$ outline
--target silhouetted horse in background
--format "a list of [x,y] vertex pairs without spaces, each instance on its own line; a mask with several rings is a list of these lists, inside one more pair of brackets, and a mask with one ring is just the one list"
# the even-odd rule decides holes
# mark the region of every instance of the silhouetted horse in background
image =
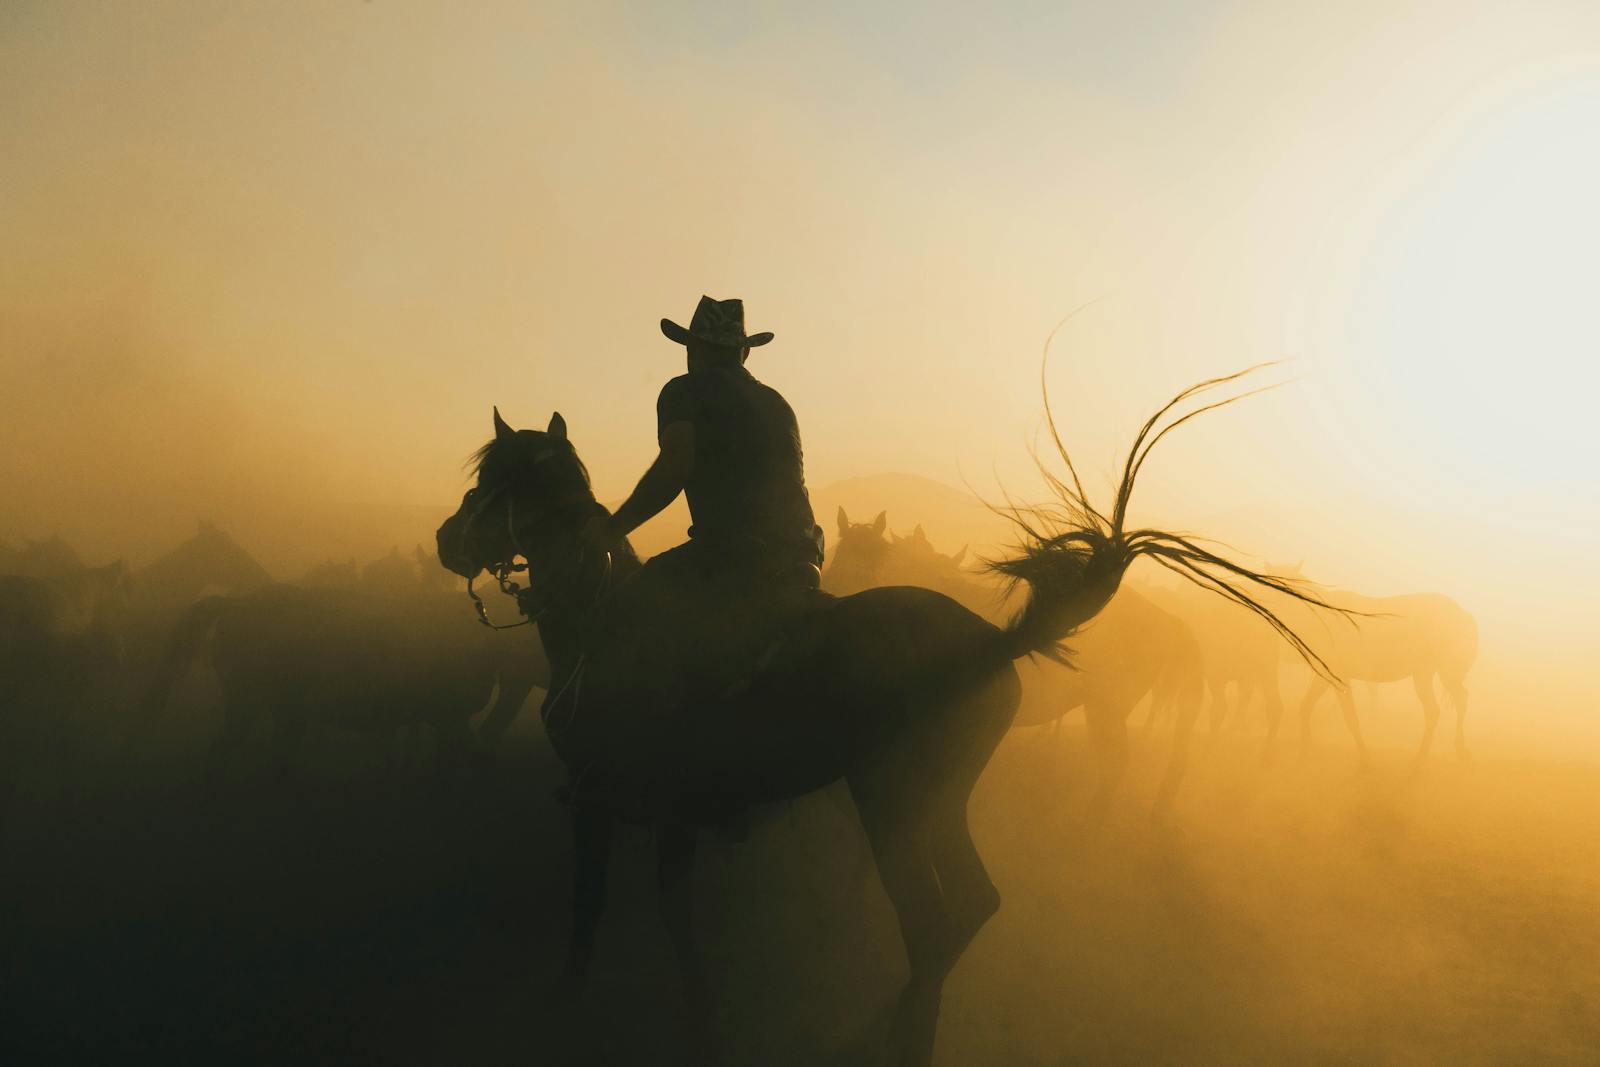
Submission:
[[[1236,725],[1258,698],[1263,704],[1268,729],[1264,755],[1270,755],[1285,711],[1278,674],[1283,645],[1269,627],[1245,609],[1192,587],[1140,586],[1140,590],[1148,599],[1185,623],[1199,645],[1206,689],[1209,695],[1207,716],[1213,741],[1228,722],[1231,712],[1237,711]],[[1152,701],[1145,722],[1146,729],[1159,722],[1170,708],[1166,701]]]
[[[313,569],[299,586],[273,585],[240,595],[207,597],[190,606],[174,627],[160,666],[144,694],[138,719],[144,729],[158,717],[173,688],[205,651],[220,685],[223,721],[208,762],[213,779],[240,765],[254,723],[271,720],[273,760],[278,773],[286,772],[312,724],[335,726],[376,736],[385,743],[386,764],[392,765],[395,752],[424,725],[432,729],[441,766],[460,764],[472,753],[488,758],[533,688],[548,685],[548,669],[537,641],[527,634],[506,635],[459,627],[463,606],[440,591],[436,572],[454,578],[421,546],[410,559],[396,549],[368,565],[326,563]],[[485,747],[477,747],[469,721],[493,695],[496,699],[478,734]]]
[[943,981],[1000,902],[969,834],[966,810],[972,788],[1016,712],[1021,689],[1012,660],[1033,653],[1064,656],[1058,642],[1105,607],[1134,557],[1148,555],[1248,600],[1229,580],[1242,577],[1294,595],[1293,589],[1162,531],[1124,529],[1126,510],[1138,469],[1165,429],[1155,428],[1175,405],[1232,377],[1206,382],[1173,398],[1137,435],[1109,516],[1096,510],[1076,484],[1057,483],[1060,507],[1013,515],[1027,543],[995,568],[1029,591],[1024,606],[1006,627],[995,626],[941,593],[909,587],[876,589],[819,603],[789,650],[738,691],[708,694],[688,708],[661,705],[657,679],[629,674],[630,649],[615,647],[613,626],[600,624],[640,565],[626,543],[604,559],[584,550],[579,531],[603,511],[559,414],[544,432],[512,429],[495,412],[495,437],[478,453],[477,483],[438,532],[440,560],[469,580],[487,568],[506,588],[519,558],[525,560],[530,588],[516,591],[538,625],[552,668],[553,686],[542,709],[548,737],[572,775],[576,853],[574,933],[565,976],[576,987],[587,973],[604,892],[611,820],[620,813],[653,821],[661,833],[660,874],[663,910],[681,966],[702,1061],[718,1059],[709,995],[692,938],[690,880],[696,828],[739,806],[800,796],[842,778],[848,782],[886,890],[899,919],[911,972],[891,1032],[896,1059],[904,1065],[930,1062]]
[[429,590],[446,591],[458,588],[460,583],[454,575],[441,566],[435,554],[418,544],[408,560],[396,546],[385,556],[361,566],[353,556],[343,561],[327,560],[308,569],[296,584],[309,588],[353,589],[364,588],[375,591]]
[[150,618],[182,611],[204,596],[241,593],[265,587],[274,581],[270,573],[228,533],[211,522],[201,519],[194,535],[134,573],[135,608]]
[[[122,562],[85,569],[74,555],[57,554],[51,559],[10,557],[7,562],[34,570],[36,574],[0,574],[0,828],[23,776],[44,762],[53,765],[57,780],[70,788],[75,783],[82,747],[95,711],[113,703],[124,657],[119,627],[128,602],[128,574]],[[36,573],[66,568],[47,577]]]
[[0,575],[8,575],[50,579],[83,570],[84,565],[78,553],[56,532],[44,540],[26,539],[20,547],[14,547],[0,539]]
[[[1414,760],[1419,762],[1428,757],[1441,711],[1434,687],[1437,677],[1455,710],[1455,746],[1459,758],[1469,755],[1463,726],[1469,698],[1465,680],[1478,652],[1478,627],[1475,619],[1451,598],[1433,592],[1376,597],[1313,585],[1318,598],[1343,610],[1347,617],[1330,619],[1297,610],[1304,638],[1340,679],[1387,682],[1410,679],[1424,714],[1424,732]],[[1334,685],[1325,677],[1313,675],[1300,702],[1303,744],[1309,740],[1311,711],[1330,687],[1334,689],[1363,767],[1369,762],[1353,697],[1347,685]]]

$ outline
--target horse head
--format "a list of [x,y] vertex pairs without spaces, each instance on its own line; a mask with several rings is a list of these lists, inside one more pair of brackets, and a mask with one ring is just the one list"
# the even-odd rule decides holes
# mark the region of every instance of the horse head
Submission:
[[41,540],[27,539],[20,549],[7,549],[7,555],[11,557],[6,568],[7,572],[45,579],[61,577],[83,571],[85,567],[77,552],[56,532],[47,539]]
[[847,595],[882,583],[884,570],[894,543],[888,538],[886,512],[880,512],[871,523],[852,523],[842,505],[837,511],[838,537],[825,577],[825,586],[837,595]]
[[439,561],[452,572],[470,579],[485,570],[509,569],[520,555],[534,571],[558,565],[555,556],[574,547],[577,533],[598,508],[586,470],[568,437],[565,420],[555,412],[545,431],[513,428],[494,410],[495,437],[474,454],[475,485],[467,491],[457,511],[438,528],[436,539]]

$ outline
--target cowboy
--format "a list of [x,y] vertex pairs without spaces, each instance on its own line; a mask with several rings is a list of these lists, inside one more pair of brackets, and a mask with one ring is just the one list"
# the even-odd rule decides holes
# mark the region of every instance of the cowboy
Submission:
[[651,559],[632,584],[629,599],[634,605],[668,597],[675,601],[673,615],[697,632],[709,613],[721,620],[767,621],[799,592],[819,587],[824,537],[814,518],[804,481],[802,448],[795,414],[779,392],[758,381],[745,366],[750,350],[773,340],[772,332],[746,334],[742,300],[701,298],[688,327],[662,318],[662,334],[686,348],[687,372],[669,381],[658,396],[657,417],[659,453],[628,499],[613,513],[592,518],[582,534],[588,546],[605,551],[685,493],[692,518],[688,542]]

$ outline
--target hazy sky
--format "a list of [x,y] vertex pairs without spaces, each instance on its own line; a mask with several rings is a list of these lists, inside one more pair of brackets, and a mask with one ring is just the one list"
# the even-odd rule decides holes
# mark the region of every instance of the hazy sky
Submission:
[[147,540],[175,540],[202,512],[269,523],[330,501],[449,503],[461,492],[460,460],[488,434],[491,403],[520,425],[563,411],[605,497],[622,495],[653,453],[653,396],[683,358],[655,322],[688,316],[700,292],[746,299],[752,327],[778,334],[751,362],[800,412],[813,485],[890,469],[1034,493],[1025,445],[1038,427],[1040,343],[1066,310],[1098,299],[1061,334],[1049,374],[1063,425],[1092,470],[1106,471],[1147,410],[1192,380],[1281,356],[1296,384],[1195,425],[1150,466],[1144,512],[1376,592],[1427,588],[1453,592],[1529,649],[1531,616],[1546,654],[1567,663],[1595,645],[1588,607],[1569,592],[1595,582],[1597,285],[1600,281],[1600,8],[1593,3],[1087,4],[633,4],[197,3],[8,3],[0,13],[0,536],[105,528],[104,513]]

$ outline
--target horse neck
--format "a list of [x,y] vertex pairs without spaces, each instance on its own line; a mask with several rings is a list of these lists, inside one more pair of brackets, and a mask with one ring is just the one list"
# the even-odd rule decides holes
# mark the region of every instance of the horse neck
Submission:
[[582,653],[585,630],[592,613],[617,585],[630,579],[643,565],[628,539],[624,539],[612,554],[610,567],[593,581],[573,580],[572,575],[579,573],[584,564],[584,555],[576,536],[565,535],[557,545],[547,547],[541,556],[547,560],[552,575],[548,582],[560,591],[549,604],[541,610],[538,623],[541,638],[554,675],[561,678],[573,669]]
[[199,593],[208,582],[194,562],[191,553],[180,547],[145,566],[138,573],[139,586],[157,597],[190,597]]

